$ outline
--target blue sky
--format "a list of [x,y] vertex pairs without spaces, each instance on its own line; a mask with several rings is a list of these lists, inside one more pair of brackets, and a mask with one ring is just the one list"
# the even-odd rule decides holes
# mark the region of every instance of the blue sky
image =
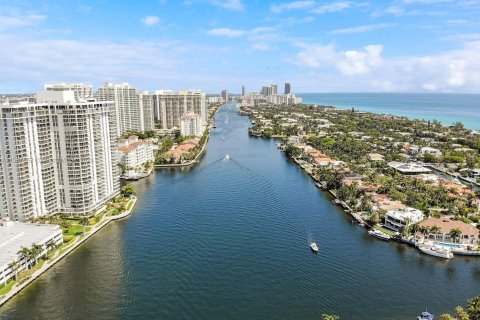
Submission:
[[105,82],[128,82],[142,90],[197,88],[209,92],[217,92],[225,88],[238,93],[242,84],[249,91],[257,90],[264,84],[291,82],[293,92],[461,92],[480,93],[480,0],[430,0],[334,1],[186,0],[116,1],[112,0],[0,1],[0,58],[1,64],[0,93],[40,91],[44,83],[64,81],[92,83],[96,88]]

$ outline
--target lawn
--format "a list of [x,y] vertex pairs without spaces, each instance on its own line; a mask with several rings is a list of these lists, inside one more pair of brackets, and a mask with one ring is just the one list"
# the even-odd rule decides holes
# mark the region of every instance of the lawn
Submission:
[[[84,227],[80,225],[71,225],[67,228],[64,228],[63,230],[63,234],[66,235],[78,235],[83,233],[83,231]],[[92,228],[87,226],[85,229],[86,231],[87,232]]]
[[16,282],[12,280],[8,280],[6,285],[1,285],[0,288],[0,296],[5,294],[8,293]]

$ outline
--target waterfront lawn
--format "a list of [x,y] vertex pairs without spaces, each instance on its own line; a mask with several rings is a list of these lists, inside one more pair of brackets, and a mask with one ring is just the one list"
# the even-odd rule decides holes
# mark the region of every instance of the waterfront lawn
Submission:
[[397,233],[389,229],[385,228],[382,226],[377,224],[377,225],[374,226],[374,228],[383,232],[391,236],[397,236]]
[[6,285],[0,285],[0,296],[4,295],[4,294],[8,293],[15,284],[16,282],[13,280],[8,280]]
[[[63,234],[66,235],[73,235],[71,236],[79,235],[83,233],[83,229],[84,227],[81,225],[70,225],[66,228],[63,228]],[[88,227],[85,227],[85,231],[88,232],[92,228],[87,226]]]

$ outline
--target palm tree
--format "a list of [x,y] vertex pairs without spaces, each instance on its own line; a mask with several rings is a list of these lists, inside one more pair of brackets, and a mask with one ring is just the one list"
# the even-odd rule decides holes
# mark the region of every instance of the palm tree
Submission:
[[467,306],[467,310],[468,314],[469,315],[471,320],[479,320],[480,318],[480,296],[478,296],[468,300]]
[[[19,262],[17,260],[13,260],[13,261],[9,263],[8,267],[10,268],[14,275],[14,279],[15,281],[17,280],[17,276],[18,272],[17,273],[19,266]],[[6,285],[6,280],[5,283]]]
[[22,261],[22,264],[26,264],[29,269],[30,267],[30,257],[31,251],[29,248],[25,247],[21,247],[21,249],[16,253],[18,254],[20,259],[18,260]]
[[35,266],[36,265],[38,261],[38,257],[41,253],[43,250],[43,246],[33,243],[31,249],[31,253],[32,257],[35,262]]
[[89,221],[90,220],[86,217],[82,217],[79,221],[79,224],[82,225],[83,225],[83,233],[85,236],[86,232],[86,226],[90,224]]
[[437,235],[441,230],[441,228],[436,225],[434,225],[430,228],[430,232],[434,234],[435,236],[435,240],[437,236]]
[[455,228],[451,230],[450,233],[451,238],[455,241],[455,239],[460,238],[460,237],[462,233],[462,232],[459,228]]

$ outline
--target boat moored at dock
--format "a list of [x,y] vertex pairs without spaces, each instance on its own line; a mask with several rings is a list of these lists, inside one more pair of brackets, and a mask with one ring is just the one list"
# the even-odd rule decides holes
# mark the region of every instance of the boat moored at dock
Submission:
[[419,250],[426,254],[446,259],[451,259],[453,258],[453,254],[451,250],[447,248],[442,247],[433,245],[434,246],[418,246]]
[[386,241],[390,240],[392,237],[389,235],[379,230],[375,229],[372,229],[368,231],[368,234],[379,239]]

